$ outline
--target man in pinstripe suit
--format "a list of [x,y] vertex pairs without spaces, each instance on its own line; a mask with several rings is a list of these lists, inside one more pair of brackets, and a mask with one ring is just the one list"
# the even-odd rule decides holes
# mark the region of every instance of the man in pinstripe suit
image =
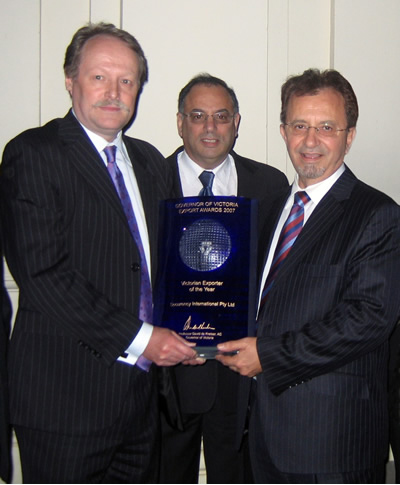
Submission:
[[[5,236],[5,252],[10,269],[20,289],[20,301],[9,354],[11,417],[18,438],[24,481],[31,483],[147,483],[156,481],[158,460],[158,416],[155,374],[150,363],[169,366],[195,357],[196,353],[186,341],[169,330],[157,328],[139,318],[141,266],[145,264],[154,275],[159,201],[170,196],[171,177],[162,155],[148,143],[125,136],[123,130],[133,118],[138,96],[147,78],[147,63],[142,50],[134,37],[110,24],[87,25],[78,30],[66,52],[64,68],[67,89],[71,96],[73,109],[62,119],[53,120],[43,127],[24,132],[9,143],[4,152],[1,178],[2,208]],[[135,243],[121,202],[108,171],[107,163],[116,163],[122,175],[139,230],[144,256],[139,254],[139,244]],[[116,146],[115,160],[109,160],[103,150],[110,145]]]
[[[221,344],[222,351],[239,350],[234,357],[218,357],[225,365],[253,379],[249,436],[253,473],[258,483],[383,483],[384,466],[388,450],[387,382],[388,339],[399,313],[400,261],[400,208],[392,199],[358,180],[343,162],[354,138],[358,112],[356,96],[347,80],[335,70],[321,71],[310,69],[300,75],[289,78],[282,88],[281,132],[296,172],[292,188],[276,199],[265,217],[265,229],[261,237],[260,263],[261,279],[257,337]],[[270,268],[276,268],[274,253],[280,246],[278,239],[287,218],[297,191],[306,192],[304,209],[298,212],[303,221],[301,230],[274,276],[267,279]]]

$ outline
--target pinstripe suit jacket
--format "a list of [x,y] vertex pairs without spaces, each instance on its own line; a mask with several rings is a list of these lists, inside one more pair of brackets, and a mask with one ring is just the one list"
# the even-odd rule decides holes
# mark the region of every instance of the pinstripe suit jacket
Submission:
[[[347,168],[313,212],[280,270],[259,317],[257,347],[263,371],[257,378],[257,396],[248,438],[260,451],[267,448],[278,470],[291,473],[319,473],[346,472],[365,469],[384,462],[388,450],[387,423],[387,370],[388,338],[399,314],[400,264],[400,208],[390,198],[361,182]],[[288,194],[286,192],[265,215],[266,225],[261,242],[263,249],[263,266],[276,223]]]
[[[53,120],[43,127],[24,132],[9,143],[4,152],[1,178],[2,208],[5,236],[5,252],[10,269],[20,289],[19,307],[9,353],[11,416],[13,424],[45,430],[82,434],[106,428],[116,421],[127,393],[138,381],[148,390],[154,384],[153,373],[145,374],[137,368],[115,361],[127,348],[143,324],[138,318],[139,294],[139,253],[131,235],[122,207],[104,163],[74,116],[70,111],[65,118]],[[171,180],[168,167],[160,153],[148,143],[123,136],[140,189],[149,235],[151,254],[155,255],[158,221],[158,201],[170,196]],[[153,258],[152,271],[157,266]]]
[[6,355],[10,330],[11,314],[11,306],[3,281],[3,258],[1,250],[0,252],[0,276],[1,280],[0,285],[0,362],[0,476],[7,484],[11,479],[11,466],[10,457],[11,433],[9,423],[8,396],[8,389],[6,363]]

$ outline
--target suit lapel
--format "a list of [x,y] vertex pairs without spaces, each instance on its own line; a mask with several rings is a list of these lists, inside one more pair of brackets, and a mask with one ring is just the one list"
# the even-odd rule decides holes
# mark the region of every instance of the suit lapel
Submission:
[[231,156],[233,157],[237,173],[238,179],[238,196],[250,198],[254,198],[254,189],[255,191],[254,182],[254,171],[250,164],[243,158],[238,155],[234,152],[230,152]]
[[320,239],[343,214],[344,210],[344,203],[349,197],[357,179],[348,168],[323,198],[313,212],[297,239],[285,261],[278,273],[276,278],[276,282],[290,274],[293,270],[309,251],[312,251],[315,246],[319,244]]
[[290,192],[290,187],[288,187],[280,196],[273,199],[268,197],[261,201],[260,206],[261,219],[265,221],[264,225],[261,228],[259,237],[258,258],[258,263],[257,267],[260,280],[269,254],[271,244],[280,216]]
[[[92,184],[97,193],[101,194],[107,202],[115,211],[129,235],[132,238],[129,225],[118,195],[104,163],[97,151],[75,117],[70,111],[60,124],[60,137],[65,144],[69,160],[83,177],[87,183]],[[158,209],[156,189],[157,183],[153,174],[148,168],[147,161],[140,150],[135,144],[133,140],[123,135],[123,140],[127,149],[137,181],[141,197],[145,215],[149,238],[152,268],[155,268],[155,258],[157,243],[157,233]]]
[[180,176],[179,171],[178,162],[177,160],[178,154],[184,150],[184,146],[181,146],[171,155],[166,159],[167,163],[169,164],[173,171],[173,187],[174,193],[176,197],[183,197],[183,193]]
[[60,124],[60,138],[65,145],[68,155],[68,159],[82,176],[87,184],[91,184],[95,189],[98,194],[102,194],[104,198],[117,213],[127,230],[129,231],[129,227],[117,193],[109,176],[105,165],[95,148],[75,117],[70,111]]
[[[68,159],[87,182],[93,186],[97,193],[101,194],[107,202],[115,211],[129,235],[131,237],[130,229],[120,200],[104,163],[97,151],[75,117],[70,111],[60,124],[60,137],[68,151]],[[159,198],[154,194],[157,184],[154,176],[147,167],[147,161],[131,139],[123,135],[123,140],[127,149],[138,184],[143,205],[149,237],[150,249],[152,261],[152,268],[155,268],[154,256],[157,245],[157,235],[158,205],[155,201]]]

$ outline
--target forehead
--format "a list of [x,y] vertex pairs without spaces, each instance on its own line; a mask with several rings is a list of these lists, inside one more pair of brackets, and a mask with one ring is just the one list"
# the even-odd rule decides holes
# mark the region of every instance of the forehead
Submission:
[[341,121],[346,119],[345,106],[345,102],[343,96],[338,92],[331,88],[327,88],[319,91],[317,94],[298,96],[292,96],[288,104],[287,117],[289,121],[296,120],[305,120],[315,117],[321,120],[334,120]]
[[184,104],[186,110],[188,111],[197,109],[205,111],[216,111],[224,109],[231,111],[233,110],[233,103],[231,98],[226,89],[221,86],[198,84],[191,89],[186,97]]
[[83,47],[80,64],[85,66],[96,65],[100,63],[105,64],[109,63],[122,64],[126,63],[127,67],[137,66],[139,62],[137,55],[124,41],[109,35],[98,35],[88,40]]

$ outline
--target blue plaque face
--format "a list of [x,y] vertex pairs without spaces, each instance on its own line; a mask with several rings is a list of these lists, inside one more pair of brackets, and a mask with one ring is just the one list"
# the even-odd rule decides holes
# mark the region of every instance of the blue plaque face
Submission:
[[214,270],[222,266],[230,256],[232,245],[229,233],[222,224],[217,221],[210,219],[200,219],[183,228],[181,238],[179,244],[179,253],[184,263],[193,270],[206,272]]
[[171,329],[190,341],[194,341],[199,354],[211,359],[216,353],[216,345],[221,342],[242,338],[252,333],[255,320],[256,297],[255,293],[256,279],[256,200],[239,197],[191,197],[163,201],[161,205],[161,216],[159,262],[159,270],[154,295],[154,323]]

